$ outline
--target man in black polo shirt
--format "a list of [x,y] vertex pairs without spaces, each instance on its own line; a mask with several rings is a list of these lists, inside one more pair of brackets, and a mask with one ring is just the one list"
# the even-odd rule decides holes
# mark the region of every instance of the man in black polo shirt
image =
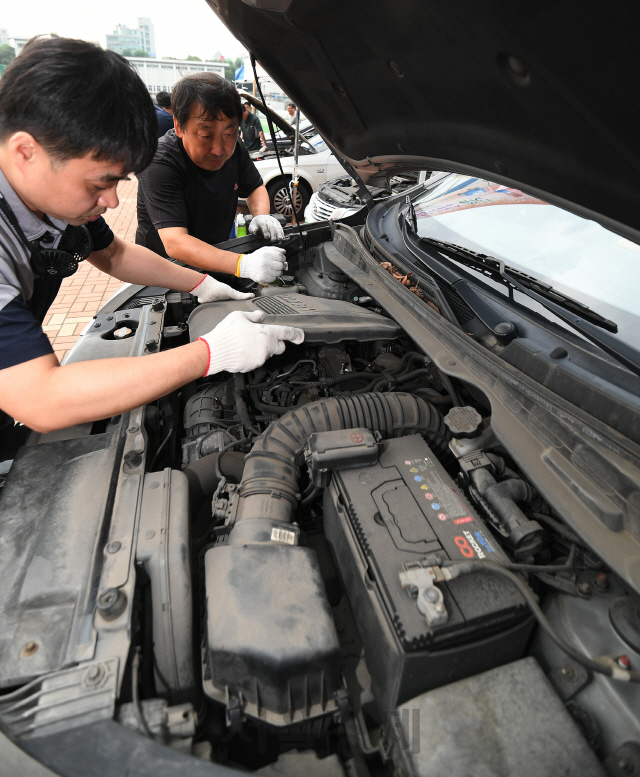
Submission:
[[0,412],[0,460],[10,457],[7,442],[14,432],[12,418],[41,433],[112,416],[154,400],[199,377],[219,371],[245,372],[261,365],[270,355],[284,351],[284,340],[303,341],[302,330],[260,324],[262,313],[234,312],[196,342],[142,358],[117,358],[60,365],[40,325],[61,284],[60,268],[73,270],[71,254],[63,252],[71,233],[86,224],[93,239],[93,251],[87,245],[87,262],[123,281],[193,292],[200,302],[249,297],[206,275],[166,261],[144,247],[127,243],[114,236],[101,214],[118,205],[116,186],[128,173],[141,171],[151,162],[156,146],[157,123],[153,105],[144,84],[123,57],[84,41],[55,38],[32,40],[5,71],[0,82]]
[[253,152],[262,148],[266,148],[266,144],[261,124],[257,116],[250,111],[250,104],[246,101],[243,105],[242,118],[240,124],[242,139],[248,151]]
[[238,136],[242,113],[239,95],[232,83],[214,73],[198,73],[183,79],[174,86],[171,101],[176,127],[161,138],[153,162],[139,176],[136,243],[146,246],[162,256],[179,260],[190,266],[251,279],[264,284],[274,281],[285,269],[285,250],[268,245],[248,254],[219,250],[215,244],[228,239],[233,225],[239,196],[245,198],[253,217],[249,229],[252,234],[260,233],[268,240],[274,242],[284,237],[284,231],[276,219],[269,215],[270,201],[261,177]]

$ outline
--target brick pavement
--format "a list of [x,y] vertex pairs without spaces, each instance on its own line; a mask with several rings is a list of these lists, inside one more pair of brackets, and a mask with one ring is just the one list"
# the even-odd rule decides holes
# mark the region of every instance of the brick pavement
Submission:
[[[103,273],[88,263],[82,262],[76,274],[63,280],[60,290],[44,321],[43,328],[50,340],[60,362],[75,342],[82,331],[100,308],[122,284],[117,280]],[[106,213],[105,218],[117,236],[134,243],[137,222],[136,210],[137,180],[132,175],[132,181],[122,181],[117,188],[120,202],[117,208]]]

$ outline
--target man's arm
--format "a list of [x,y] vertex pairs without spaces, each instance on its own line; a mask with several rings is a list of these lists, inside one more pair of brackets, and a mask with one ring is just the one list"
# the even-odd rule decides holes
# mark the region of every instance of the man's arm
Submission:
[[236,274],[240,254],[219,249],[190,235],[186,227],[171,227],[157,230],[159,235],[168,254],[173,258],[204,270],[225,273],[232,275]]
[[50,353],[0,370],[0,408],[35,431],[44,433],[69,426],[111,417],[154,400],[199,377],[225,371],[234,373],[251,371],[262,365],[271,355],[284,353],[286,340],[301,343],[304,339],[304,331],[295,328],[263,324],[264,312],[257,310],[253,312],[234,311],[211,331],[193,343],[159,353],[136,358],[115,358],[81,362],[60,366],[54,354]]
[[[208,271],[215,271],[235,275],[240,254],[218,249],[188,234],[188,230],[183,227],[171,227],[157,230],[167,252],[171,257]],[[269,214],[270,206],[269,196],[265,186],[261,184],[247,196],[246,201],[253,217]]]
[[45,355],[0,371],[0,408],[30,428],[42,433],[82,423],[110,417],[155,400],[204,374],[209,361],[209,351],[204,341],[199,341],[161,353],[138,358],[118,358],[89,361],[60,366],[54,354]]
[[266,186],[262,184],[252,191],[246,198],[247,204],[253,217],[260,215],[268,215],[270,211],[270,201]]
[[143,246],[126,242],[115,235],[112,244],[101,251],[94,251],[87,260],[100,270],[122,281],[144,285],[165,287],[178,291],[192,291],[203,279],[203,275],[193,270],[180,266],[161,257]]

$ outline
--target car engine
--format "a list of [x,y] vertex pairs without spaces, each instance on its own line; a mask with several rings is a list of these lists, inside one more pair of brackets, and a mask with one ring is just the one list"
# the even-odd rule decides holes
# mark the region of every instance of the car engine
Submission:
[[[336,246],[325,228],[288,238],[289,275],[266,287],[256,286],[254,299],[196,305],[191,295],[145,289],[118,310],[100,314],[76,350],[124,347],[112,333],[126,325],[141,354],[193,341],[234,310],[263,310],[267,322],[303,327],[306,340],[249,374],[217,374],[190,384],[126,420],[127,442],[116,451],[109,436],[120,420],[115,418],[71,438],[40,440],[19,457],[3,494],[5,542],[18,541],[18,515],[25,506],[17,491],[23,462],[38,463],[38,449],[62,456],[62,445],[75,446],[66,470],[66,494],[80,476],[87,494],[90,456],[123,456],[122,474],[138,478],[126,510],[138,533],[130,558],[134,581],[113,566],[127,542],[125,529],[106,538],[105,564],[113,567],[113,583],[95,592],[101,661],[90,665],[83,687],[112,689],[113,713],[121,726],[201,760],[266,774],[440,774],[477,774],[459,743],[472,735],[480,762],[493,764],[491,774],[526,774],[531,758],[549,774],[596,775],[640,726],[636,690],[623,683],[614,704],[602,679],[562,652],[546,630],[537,628],[530,601],[541,601],[548,620],[564,639],[583,639],[580,612],[590,607],[602,633],[614,634],[626,656],[638,651],[637,602],[541,496],[493,432],[490,406],[479,391],[447,376],[336,259]],[[60,625],[55,656],[41,649],[36,668],[25,668],[24,644],[38,644],[38,624],[30,628],[3,612],[3,656],[0,720],[24,733],[18,713],[46,692],[39,675],[97,660],[90,650],[71,652],[72,640]],[[46,578],[32,579],[23,612],[46,599]],[[85,616],[83,643],[89,645],[92,625]],[[116,628],[129,612],[127,636]],[[43,469],[42,490],[54,482]],[[439,747],[446,748],[447,762],[438,763]],[[66,624],[64,606],[53,623]],[[89,561],[81,581],[95,574]]]

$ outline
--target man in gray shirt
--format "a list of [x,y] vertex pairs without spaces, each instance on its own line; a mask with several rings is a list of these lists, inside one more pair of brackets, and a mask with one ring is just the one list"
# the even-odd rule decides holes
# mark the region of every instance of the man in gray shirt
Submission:
[[150,163],[156,148],[157,123],[154,108],[143,82],[123,57],[84,41],[56,38],[32,40],[6,69],[0,82],[0,410],[0,437],[11,431],[12,417],[35,430],[43,432],[113,416],[166,395],[187,382],[218,371],[245,372],[260,366],[271,354],[284,351],[284,340],[302,341],[302,330],[260,324],[262,314],[234,312],[198,341],[139,359],[96,360],[60,366],[40,325],[64,278],[77,268],[73,250],[101,270],[121,280],[194,293],[200,302],[249,297],[206,275],[168,262],[144,247],[126,243],[113,235],[101,214],[118,205],[117,184],[132,172],[140,172]]

